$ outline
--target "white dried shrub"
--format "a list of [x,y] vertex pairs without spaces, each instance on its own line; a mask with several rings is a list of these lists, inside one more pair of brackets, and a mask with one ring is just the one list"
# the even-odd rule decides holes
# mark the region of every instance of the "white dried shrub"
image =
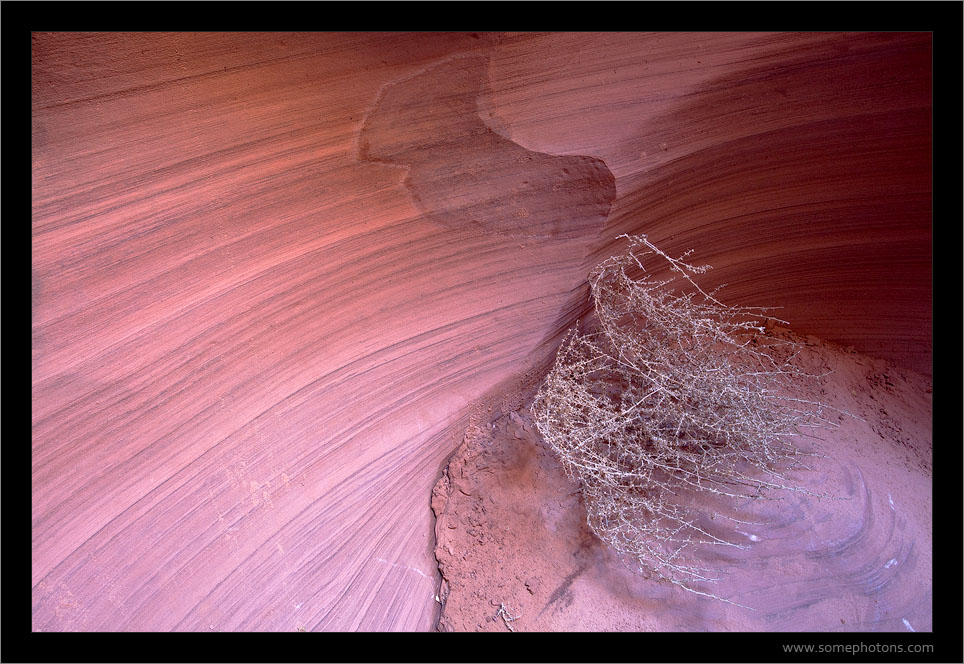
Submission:
[[[729,307],[716,299],[716,291],[707,293],[693,280],[710,266],[694,266],[664,253],[643,236],[620,236],[629,240],[628,253],[610,258],[592,270],[589,280],[598,325],[588,334],[571,330],[561,343],[555,362],[531,407],[538,429],[560,458],[569,476],[580,481],[591,530],[638,569],[697,593],[723,599],[698,589],[701,583],[719,580],[696,553],[700,545],[744,546],[727,538],[715,517],[729,518],[721,508],[707,516],[706,506],[750,498],[770,499],[780,491],[804,491],[787,477],[807,455],[792,440],[808,427],[834,426],[822,416],[822,405],[792,397],[801,383],[817,378],[792,366],[798,347],[789,341],[764,335],[767,308]],[[654,264],[669,268],[666,280],[651,277]]]

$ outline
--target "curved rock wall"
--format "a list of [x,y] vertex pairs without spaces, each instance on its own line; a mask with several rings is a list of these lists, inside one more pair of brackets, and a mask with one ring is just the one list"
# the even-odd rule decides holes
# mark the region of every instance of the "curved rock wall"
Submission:
[[425,630],[439,618],[430,491],[466,427],[518,406],[552,355],[554,340],[585,311],[585,277],[590,265],[617,248],[620,232],[645,232],[670,252],[693,247],[736,303],[779,306],[795,328],[925,372],[930,364],[930,37],[926,34],[134,34],[33,34],[32,412],[33,622],[34,630]]

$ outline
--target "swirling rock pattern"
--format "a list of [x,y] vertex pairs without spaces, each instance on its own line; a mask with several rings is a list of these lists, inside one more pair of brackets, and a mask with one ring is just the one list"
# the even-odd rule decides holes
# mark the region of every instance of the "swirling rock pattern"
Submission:
[[602,160],[590,157],[558,157],[528,150],[494,132],[480,119],[478,99],[482,93],[486,60],[472,56],[452,59],[407,80],[392,84],[383,92],[360,132],[360,152],[362,159],[404,167],[408,171],[404,183],[424,216],[452,231],[471,229],[478,233],[492,233],[512,236],[578,238],[599,231],[608,217],[615,194],[615,179]]
[[470,423],[479,426],[522,405],[564,330],[585,314],[585,274],[623,232],[646,232],[668,250],[696,247],[737,302],[778,306],[797,329],[924,372],[930,364],[930,37],[926,34],[296,34],[34,33],[32,81],[32,622],[34,630],[432,630],[441,614],[431,489]]

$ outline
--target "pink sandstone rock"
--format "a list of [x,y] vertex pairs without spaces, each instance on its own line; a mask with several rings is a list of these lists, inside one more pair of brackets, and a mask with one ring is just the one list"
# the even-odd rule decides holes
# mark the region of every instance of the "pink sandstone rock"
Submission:
[[[542,563],[568,559],[563,579],[538,570],[514,584],[508,611],[526,610],[515,626],[565,629],[596,600],[593,627],[651,629],[771,629],[823,602],[860,629],[929,628],[926,614],[896,615],[929,590],[926,470],[915,466],[907,483],[885,480],[903,462],[897,440],[904,431],[922,459],[929,454],[931,333],[930,34],[889,33],[695,34],[34,33],[32,79],[32,625],[35,630],[434,630],[442,617],[440,560],[454,579],[460,562],[437,558],[433,488],[469,429],[485,432],[503,415],[522,412],[565,330],[587,314],[586,273],[596,262],[620,249],[620,233],[645,233],[671,254],[693,247],[733,303],[778,307],[797,333],[847,347],[879,364],[909,410],[876,418],[879,433],[853,429],[847,453],[864,459],[839,471],[861,509],[817,534],[798,531],[822,513],[801,502],[783,531],[806,542],[799,574],[755,588],[764,599],[791,587],[790,613],[751,623],[622,574],[589,539],[572,550],[580,510],[529,431],[499,461],[506,501],[527,485],[542,488],[525,513],[485,528],[537,527],[560,533]],[[899,578],[882,619],[863,598],[848,610],[848,594],[808,584],[821,567],[850,581],[849,594],[879,578]],[[453,594],[442,626],[490,630],[497,605],[457,614]],[[884,388],[847,369],[854,401],[869,408]],[[827,542],[856,535],[869,541],[832,553]],[[582,612],[558,619],[568,596]],[[879,487],[887,487],[897,511],[892,515]],[[480,567],[504,583],[491,559]]]

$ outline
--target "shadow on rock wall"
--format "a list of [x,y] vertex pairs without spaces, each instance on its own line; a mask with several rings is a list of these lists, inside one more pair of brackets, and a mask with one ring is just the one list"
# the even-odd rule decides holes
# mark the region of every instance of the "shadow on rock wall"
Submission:
[[616,195],[615,179],[603,160],[586,156],[555,156],[526,149],[494,132],[480,119],[478,103],[488,62],[480,56],[455,57],[404,80],[385,86],[365,121],[359,137],[359,159],[407,168],[404,185],[427,218],[448,229],[526,237],[575,238],[595,233],[604,224]]

